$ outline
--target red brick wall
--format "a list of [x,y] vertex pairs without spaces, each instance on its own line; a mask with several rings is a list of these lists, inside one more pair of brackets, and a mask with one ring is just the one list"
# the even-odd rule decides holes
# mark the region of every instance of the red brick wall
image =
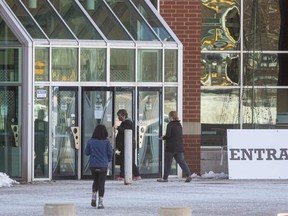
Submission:
[[[201,35],[201,1],[197,0],[160,0],[160,13],[165,20],[183,44],[183,117],[182,122],[196,123],[200,124],[200,92],[201,58],[201,49],[200,45]],[[185,154],[186,160],[192,172],[200,174],[200,133],[196,135],[184,135]]]

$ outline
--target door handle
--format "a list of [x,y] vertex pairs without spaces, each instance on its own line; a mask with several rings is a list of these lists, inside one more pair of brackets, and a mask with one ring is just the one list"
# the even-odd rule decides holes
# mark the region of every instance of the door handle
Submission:
[[75,149],[79,149],[80,147],[80,127],[71,127],[72,135],[73,133],[74,141]]
[[13,132],[15,140],[15,146],[18,147],[19,143],[19,129],[18,125],[11,125],[11,128]]

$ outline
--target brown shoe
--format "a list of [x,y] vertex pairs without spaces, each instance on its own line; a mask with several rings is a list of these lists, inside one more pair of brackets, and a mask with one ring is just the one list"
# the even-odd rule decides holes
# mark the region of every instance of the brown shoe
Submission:
[[167,179],[160,178],[156,180],[158,181],[156,182],[168,182],[168,180]]
[[191,182],[192,178],[191,176],[188,176],[185,181],[186,182],[188,183]]

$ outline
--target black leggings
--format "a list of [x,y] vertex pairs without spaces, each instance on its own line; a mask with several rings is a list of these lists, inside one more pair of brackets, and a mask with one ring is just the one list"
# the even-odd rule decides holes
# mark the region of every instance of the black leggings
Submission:
[[90,168],[93,180],[92,189],[93,192],[99,192],[99,197],[103,197],[104,196],[105,188],[105,184],[107,172],[107,168],[98,168],[92,167]]

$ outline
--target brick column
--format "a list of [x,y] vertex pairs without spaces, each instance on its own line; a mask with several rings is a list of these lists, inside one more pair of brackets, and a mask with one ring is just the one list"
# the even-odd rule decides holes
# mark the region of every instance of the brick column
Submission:
[[185,158],[192,172],[200,174],[200,136],[201,132],[200,115],[200,92],[201,62],[201,30],[202,26],[201,21],[202,21],[201,12],[201,1],[197,0],[160,0],[160,13],[165,20],[183,44],[184,53],[183,54],[183,117],[182,121],[184,130],[184,136]]

